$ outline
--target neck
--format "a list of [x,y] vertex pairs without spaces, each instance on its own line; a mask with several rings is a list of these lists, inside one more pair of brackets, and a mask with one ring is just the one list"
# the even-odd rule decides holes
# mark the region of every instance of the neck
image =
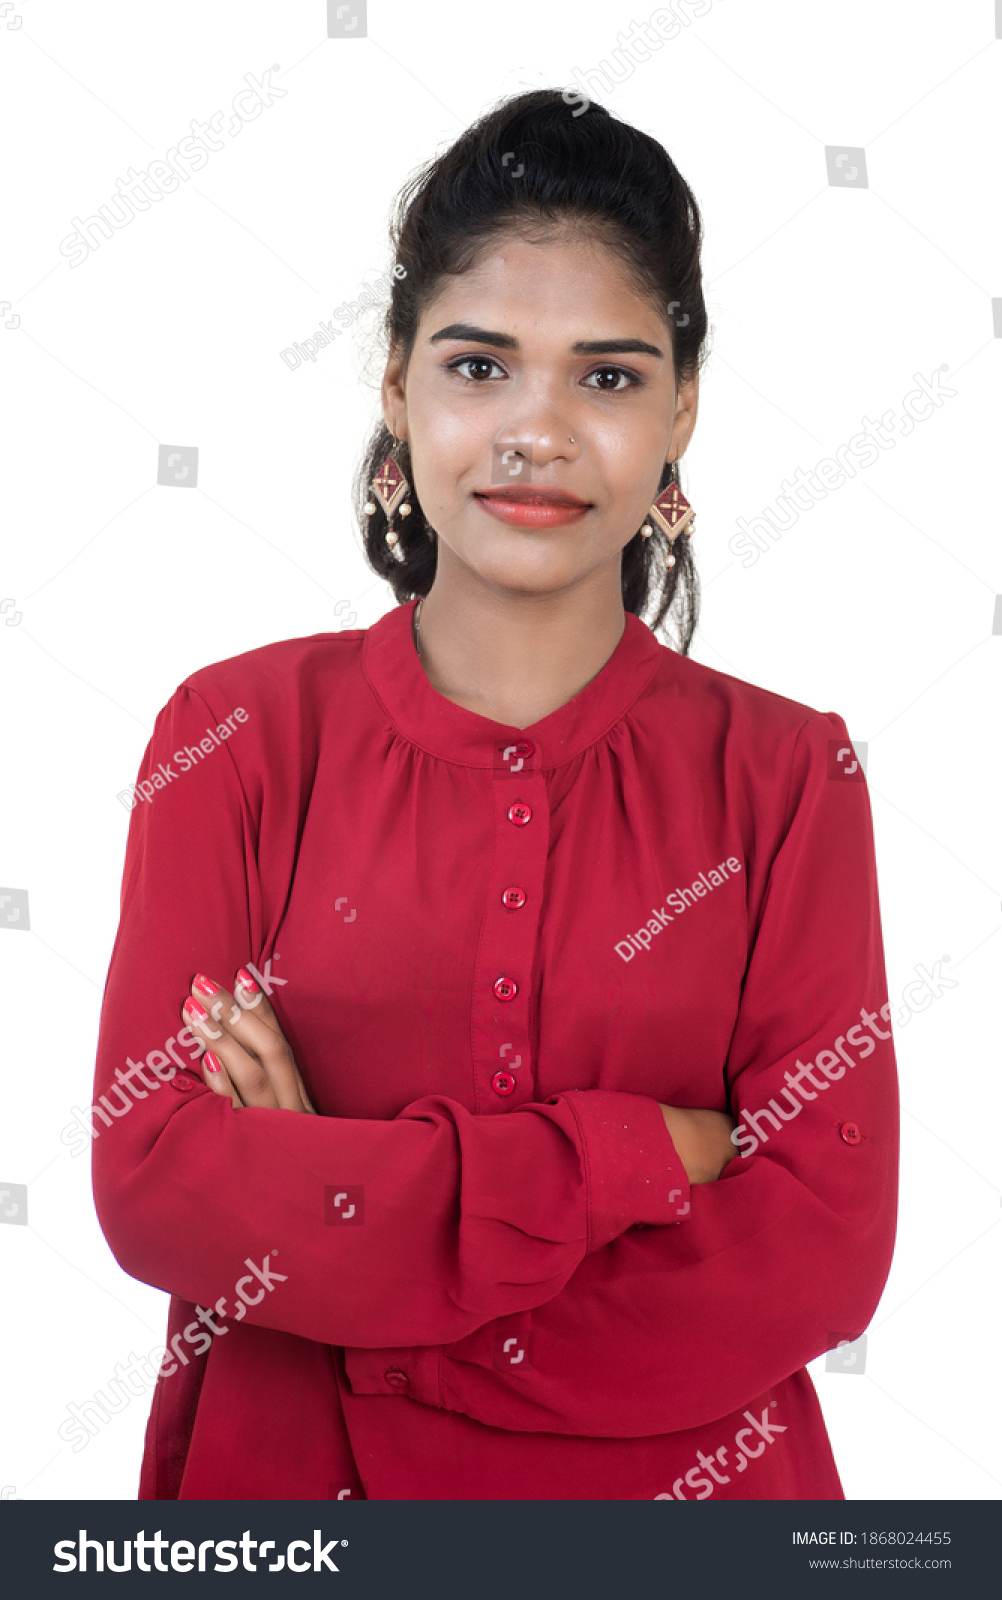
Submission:
[[418,637],[422,664],[433,689],[462,707],[507,726],[526,728],[566,704],[597,675],[616,649],[626,625],[617,567],[614,588],[607,573],[557,594],[529,595],[457,580],[440,571],[420,611]]

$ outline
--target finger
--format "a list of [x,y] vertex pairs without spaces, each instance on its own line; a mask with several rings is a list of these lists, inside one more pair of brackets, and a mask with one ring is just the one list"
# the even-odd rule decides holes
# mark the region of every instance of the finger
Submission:
[[207,1051],[203,1062],[206,1081],[218,1092],[232,1091],[231,1096],[237,1095],[233,1105],[278,1109],[278,1101],[269,1077],[260,1064],[231,1039],[227,1037],[213,1051]]
[[203,1078],[207,1085],[216,1094],[231,1101],[235,1109],[242,1108],[244,1103],[219,1057],[212,1051],[205,1051],[202,1060]]
[[[199,973],[191,986],[212,1003],[208,1012],[194,993],[185,1003],[184,1014],[189,1026],[221,1056],[245,1103],[316,1113],[309,1101],[290,1048],[276,1021],[271,1025],[254,1010],[249,1010],[212,979]],[[235,1057],[226,1048],[231,1041],[240,1047]]]
[[[281,1026],[271,1005],[264,992],[247,967],[243,967],[237,972],[234,987],[234,996],[239,1006],[246,1010],[255,1010],[260,1019],[276,1032],[284,1038]],[[308,1111],[316,1116],[316,1111],[309,1098],[300,1072],[293,1059],[294,1070],[302,1101]]]
[[237,973],[234,988],[234,996],[241,1008],[256,1011],[260,1018],[276,1031],[281,1032],[281,1026],[266,995],[247,967],[241,967]]
[[[244,1013],[243,1005],[216,981],[199,973],[192,982],[190,999],[185,1003],[184,1013],[191,1026],[197,1028],[203,1040],[211,1039],[218,1042],[233,1034]],[[245,1029],[242,1035],[253,1053],[253,1046]]]
[[[255,1011],[263,1022],[283,1038],[282,1025],[272,1009],[271,1002],[261,986],[243,965],[234,981],[234,998],[244,1011]],[[293,1055],[293,1064],[301,1098],[306,1109],[315,1117],[317,1110],[306,1092],[306,1084]]]
[[[238,983],[238,989],[244,991],[245,999],[238,1003],[212,980],[199,975],[195,982],[200,992],[208,995],[210,984],[215,993],[210,1014],[226,1031],[228,1035],[259,1061],[270,1079],[280,1108],[301,1111],[307,1108],[308,1102],[291,1049],[269,1005],[267,1015],[260,1014],[260,1008],[268,1003],[260,990],[255,998],[261,1003],[252,1008],[246,1004],[246,984]],[[251,975],[244,970],[245,979]]]
[[[234,1043],[226,1027],[226,1005],[219,992],[211,1013],[193,996],[188,997],[182,1008],[182,1014],[191,1033],[205,1048],[205,1054],[212,1052],[223,1067],[228,1081],[241,1097],[243,1103],[256,1103],[268,1077],[259,1062],[244,1059],[247,1053],[238,1047],[235,1056],[232,1047]],[[209,981],[202,979],[203,985]]]
[[195,980],[201,992],[210,998],[210,988],[214,995],[210,1012],[193,995],[184,1003],[183,1014],[191,1031],[208,1046],[211,1040],[212,1052],[221,1063],[231,1084],[236,1090],[243,1105],[276,1107],[278,1103],[267,1070],[257,1057],[232,1037],[230,1017],[240,1010],[215,981],[200,976]]
[[[237,974],[233,995],[215,980],[202,974],[197,974],[191,985],[192,998],[205,1008],[216,1026],[236,1036],[235,1030],[245,1015],[254,1016],[257,1027],[244,1029],[241,1036],[245,1039],[267,1042],[267,1037],[259,1028],[264,1027],[284,1040],[280,1025],[263,992],[259,988],[256,994],[251,994],[240,981],[241,973]],[[250,977],[242,968],[245,977]]]
[[198,1037],[208,1046],[210,1042],[214,1044],[223,1037],[224,1029],[210,1018],[210,1014],[198,999],[189,995],[182,1007],[182,1014],[185,1022],[193,1032],[197,1030]]
[[217,1028],[228,1030],[237,1022],[246,1006],[246,1001],[243,995],[231,995],[219,982],[199,972],[191,983],[191,997],[208,1010],[208,1014],[212,1019]]

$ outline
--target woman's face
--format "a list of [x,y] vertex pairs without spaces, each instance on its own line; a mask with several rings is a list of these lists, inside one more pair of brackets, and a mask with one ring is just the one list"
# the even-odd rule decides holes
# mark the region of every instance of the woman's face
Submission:
[[[528,243],[514,233],[487,248],[475,268],[448,279],[421,317],[405,379],[399,357],[391,354],[383,384],[383,415],[396,436],[409,440],[415,492],[438,538],[438,578],[457,563],[488,586],[524,594],[553,593],[588,579],[608,580],[620,594],[620,551],[641,525],[657,490],[664,463],[683,454],[695,422],[698,380],[675,387],[671,328],[632,284],[613,251],[571,233],[544,244]],[[548,490],[579,499],[586,509],[532,509],[524,495]]]

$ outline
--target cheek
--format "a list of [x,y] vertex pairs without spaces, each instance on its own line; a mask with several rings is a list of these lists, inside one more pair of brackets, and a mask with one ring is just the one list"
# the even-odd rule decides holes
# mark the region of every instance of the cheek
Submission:
[[444,415],[435,419],[435,425],[415,428],[412,432],[413,485],[423,506],[456,507],[473,487],[479,487],[485,471],[489,474],[490,442],[485,443],[480,431]]
[[652,456],[649,451],[643,455],[632,455],[627,459],[618,459],[608,468],[603,480],[606,494],[607,521],[615,526],[616,531],[624,530],[629,537],[640,528],[647,516],[649,508],[658,491],[659,474],[656,455],[652,467]]
[[455,472],[450,469],[448,459],[443,459],[440,450],[430,453],[426,450],[419,455],[420,466],[412,470],[411,482],[423,510],[428,517],[454,514],[458,498]]
[[659,478],[667,457],[669,436],[659,407],[655,413],[638,407],[616,427],[596,434],[592,448],[597,473],[606,487],[610,501],[622,506],[643,503],[644,510],[656,494]]

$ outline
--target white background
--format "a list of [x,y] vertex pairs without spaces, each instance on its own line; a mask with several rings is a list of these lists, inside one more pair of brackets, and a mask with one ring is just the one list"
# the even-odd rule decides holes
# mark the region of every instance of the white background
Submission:
[[[115,797],[134,777],[157,711],[191,670],[269,641],[373,623],[393,602],[362,562],[349,511],[349,479],[375,406],[372,316],[294,372],[278,356],[388,267],[388,205],[404,179],[500,97],[533,86],[570,86],[652,7],[513,0],[498,11],[454,0],[370,4],[367,38],[327,39],[324,0],[176,0],[170,7],[27,0],[0,16],[4,253],[0,269],[4,520],[0,637],[4,689],[1,884],[29,890],[31,933],[0,929],[4,1006],[0,1183],[28,1183],[29,1225],[0,1227],[3,1380],[0,1493],[25,1498],[134,1498],[149,1397],[136,1398],[77,1453],[56,1431],[126,1361],[162,1340],[168,1298],[121,1273],[94,1219],[87,1154],[73,1158],[58,1137],[74,1105],[89,1105],[102,985],[115,932],[128,813]],[[1002,589],[998,498],[999,360],[990,299],[1002,295],[998,194],[1002,55],[992,0],[700,1],[705,10],[600,101],[666,145],[703,206],[713,350],[684,483],[698,514],[697,554],[706,589],[695,658],[846,720],[852,737],[867,742],[891,999],[946,954],[955,986],[896,1030],[903,1095],[901,1212],[896,1257],[860,1375],[813,1371],[849,1498],[996,1498],[1000,1489],[998,1358],[1000,1207],[997,1014],[1000,911],[998,690],[1002,637],[992,637],[994,595]],[[784,478],[828,455],[944,364],[953,395],[747,567],[730,549],[737,523],[775,501]],[[143,169],[275,63],[285,95],[224,143],[204,169],[71,269],[58,244],[112,195],[131,165]],[[198,446],[197,489],[156,487],[158,443]],[[870,187],[829,186],[824,146],[864,146]],[[198,908],[197,860],[177,891]]]

